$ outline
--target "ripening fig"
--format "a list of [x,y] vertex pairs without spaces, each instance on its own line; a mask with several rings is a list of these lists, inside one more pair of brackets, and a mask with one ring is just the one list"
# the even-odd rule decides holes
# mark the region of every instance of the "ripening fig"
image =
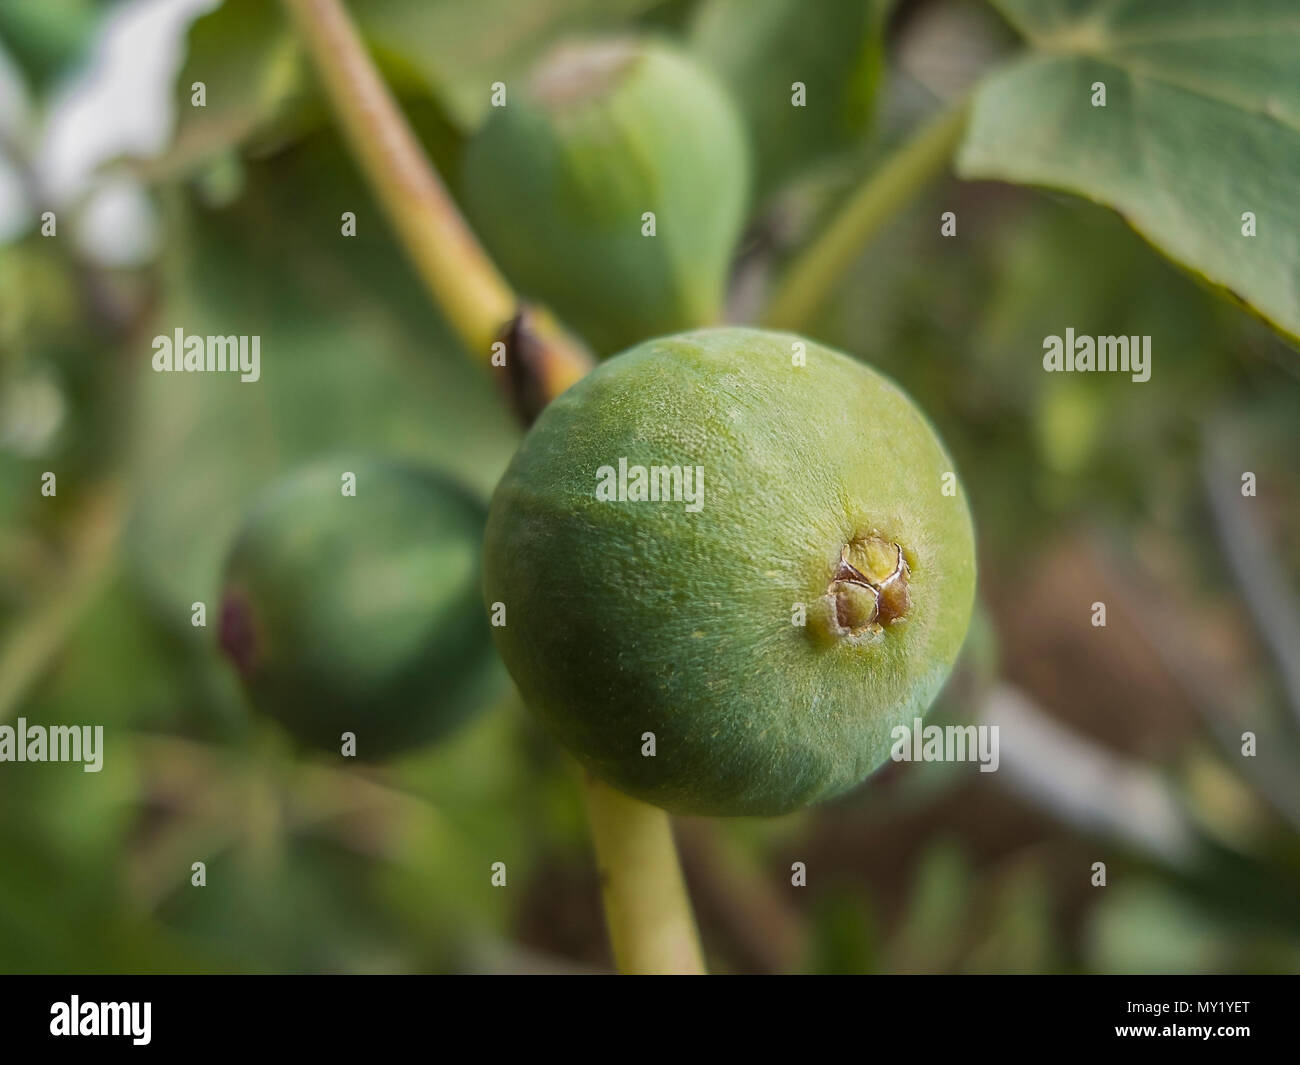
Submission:
[[892,729],[927,711],[961,648],[972,610],[975,580],[972,524],[948,456],[922,413],[894,383],[844,355],[788,334],[724,327],[650,340],[604,363],[546,408],[529,432],[493,496],[485,539],[486,600],[506,603],[510,622],[492,635],[525,700],[593,773],[636,797],[677,812],[700,814],[779,814],[851,789],[889,757]]
[[[221,647],[233,663],[255,708],[281,722],[301,743],[338,752],[343,732],[355,733],[357,757],[368,760],[394,754],[445,734],[467,717],[487,696],[493,673],[489,626],[478,603],[484,506],[438,473],[400,463],[366,460],[315,466],[274,483],[248,513],[225,566],[219,625]],[[355,474],[355,495],[345,495],[343,473]]]
[[612,353],[643,337],[711,323],[718,318],[732,255],[744,219],[749,183],[749,152],[742,121],[723,87],[690,57],[664,44],[631,37],[559,46],[543,58],[527,82],[509,88],[504,106],[495,109],[466,150],[462,193],[470,219],[487,246],[524,295],[546,303],[603,355]]

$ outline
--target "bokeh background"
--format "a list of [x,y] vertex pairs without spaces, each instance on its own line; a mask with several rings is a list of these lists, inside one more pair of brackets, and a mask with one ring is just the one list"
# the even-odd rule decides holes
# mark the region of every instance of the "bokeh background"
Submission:
[[[104,724],[105,769],[0,763],[0,971],[584,971],[610,968],[581,795],[569,760],[500,683],[494,703],[447,743],[383,767],[350,769],[297,752],[277,728],[250,713],[209,628],[190,626],[190,603],[215,600],[220,559],[251,495],[279,474],[336,449],[409,457],[441,468],[486,499],[519,437],[489,377],[467,359],[402,256],[341,144],[277,3],[209,0],[5,0],[0,26],[0,721]],[[1268,329],[1166,262],[1106,209],[1054,193],[942,179],[900,214],[857,260],[807,332],[892,374],[931,416],[960,468],[979,534],[981,601],[965,653],[932,719],[1002,724],[1001,766],[889,765],[844,799],[782,819],[678,820],[681,852],[714,971],[935,972],[1295,971],[1300,961],[1300,374],[1300,357]],[[824,50],[802,58],[821,78],[877,88],[875,103],[842,126],[784,148],[779,127],[755,115],[763,171],[735,273],[732,315],[752,319],[771,278],[858,180],[916,124],[1018,45],[1012,29],[976,2],[901,2],[872,10],[878,33],[824,35]],[[614,30],[666,34],[711,62],[726,63],[713,0],[356,1],[350,5],[427,150],[452,181],[493,79],[522,72],[543,48],[567,35]],[[264,379],[254,387],[149,371],[150,340],[182,324],[188,332],[261,334]],[[1153,335],[1152,380],[1042,373],[1042,338],[1073,325],[1082,332]],[[961,239],[940,238],[936,218],[957,211]],[[343,210],[362,218],[356,239],[337,238]],[[191,81],[207,83],[208,107],[187,106]],[[1242,505],[1241,472],[1256,473],[1259,495]],[[57,212],[57,239],[39,235],[41,211]],[[208,863],[208,887],[189,887],[194,860]],[[57,497],[39,495],[44,470],[58,471]],[[489,885],[494,861],[508,863],[508,887]],[[807,887],[789,885],[793,861],[808,864]],[[1243,731],[1258,735],[1258,756],[1241,757]],[[1107,627],[1091,625],[1096,601],[1107,603]],[[1107,863],[1107,887],[1091,884],[1096,861]]]

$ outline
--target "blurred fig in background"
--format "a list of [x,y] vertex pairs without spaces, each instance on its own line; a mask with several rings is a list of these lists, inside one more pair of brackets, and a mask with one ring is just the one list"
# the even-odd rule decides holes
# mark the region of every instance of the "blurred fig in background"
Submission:
[[466,149],[462,192],[475,229],[524,295],[547,303],[604,355],[649,337],[709,323],[719,317],[732,256],[745,216],[750,181],[748,142],[738,112],[723,87],[691,58],[664,44],[631,38],[562,44],[545,55],[526,84],[504,86],[505,98]]
[[[234,665],[255,708],[277,720],[304,745],[339,751],[343,732],[355,733],[357,755],[365,760],[389,756],[441,737],[462,722],[489,696],[493,674],[488,623],[480,603],[481,542],[486,508],[468,493],[436,472],[398,463],[369,460],[316,465],[274,483],[247,514],[224,569],[219,631],[222,649]],[[355,495],[347,495],[351,475],[355,475]]]

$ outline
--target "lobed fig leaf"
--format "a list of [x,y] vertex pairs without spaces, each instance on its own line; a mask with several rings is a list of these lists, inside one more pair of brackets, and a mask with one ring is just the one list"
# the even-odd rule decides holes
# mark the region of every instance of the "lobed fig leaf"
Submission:
[[1071,0],[995,0],[997,6],[1034,47],[1022,57],[990,75],[976,90],[965,140],[957,159],[957,173],[966,178],[1000,180],[1067,191],[1113,208],[1140,235],[1170,259],[1267,322],[1294,346],[1300,345],[1300,246],[1294,176],[1300,166],[1300,25],[1293,0]]

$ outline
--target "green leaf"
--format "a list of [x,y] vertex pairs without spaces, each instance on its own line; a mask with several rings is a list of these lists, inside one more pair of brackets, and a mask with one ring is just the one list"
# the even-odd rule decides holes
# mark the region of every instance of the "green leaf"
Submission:
[[293,128],[324,121],[324,112],[317,104],[313,118],[307,100],[306,57],[292,34],[282,4],[255,0],[228,0],[193,23],[188,34],[185,59],[174,88],[176,123],[172,143],[163,156],[142,166],[145,177],[156,178],[185,173],[236,146],[250,142],[259,147],[288,137]]
[[[1300,202],[1295,177],[1300,168],[1300,13],[1292,0],[1057,0],[997,0],[998,5],[1034,46],[1034,52],[991,77],[976,93],[969,129],[957,163],[962,176],[1048,186],[1072,192],[1115,208],[1138,232],[1169,257],[1227,293],[1294,341],[1300,337]],[[1243,236],[1245,212],[1254,213],[1258,236]],[[1105,84],[1106,106],[1093,106],[1094,83]]]
[[[754,147],[759,194],[768,193],[795,174],[862,139],[869,124],[881,67],[884,4],[863,0],[822,0],[814,5],[798,0],[706,0],[697,13],[691,36],[695,50],[729,86],[746,119]],[[806,90],[805,106],[792,106],[792,84],[802,82]]]

